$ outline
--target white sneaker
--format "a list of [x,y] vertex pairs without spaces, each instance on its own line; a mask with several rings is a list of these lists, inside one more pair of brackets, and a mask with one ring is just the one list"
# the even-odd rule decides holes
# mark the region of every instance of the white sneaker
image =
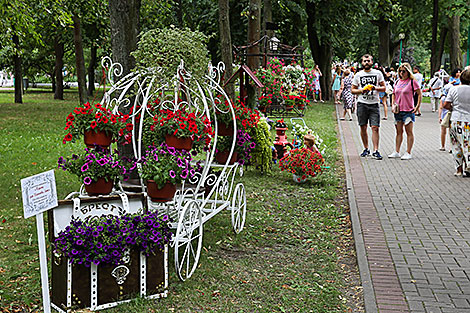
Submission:
[[395,151],[396,152],[391,153],[393,154],[388,155],[388,158],[399,158],[400,156],[400,154],[399,153]]
[[412,159],[412,155],[406,152],[405,152],[403,156],[402,155],[401,160],[408,160]]

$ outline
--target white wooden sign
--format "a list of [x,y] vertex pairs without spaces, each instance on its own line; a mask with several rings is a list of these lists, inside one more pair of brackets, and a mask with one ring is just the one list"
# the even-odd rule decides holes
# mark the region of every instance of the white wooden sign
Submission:
[[41,280],[43,299],[43,311],[46,313],[51,313],[48,280],[48,271],[46,253],[43,212],[58,206],[56,186],[55,181],[54,170],[50,170],[21,180],[22,193],[24,213],[24,217],[28,218],[32,216],[36,216],[36,220],[38,236],[38,243],[40,264]]
[[51,208],[58,206],[56,186],[55,181],[54,170],[50,170],[21,180],[22,193],[24,212],[24,217],[27,218],[34,216]]

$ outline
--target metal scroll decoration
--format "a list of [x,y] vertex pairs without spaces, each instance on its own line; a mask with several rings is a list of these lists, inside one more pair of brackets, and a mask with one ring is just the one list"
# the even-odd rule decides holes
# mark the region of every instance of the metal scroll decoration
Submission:
[[[144,123],[145,118],[154,116],[151,109],[167,109],[175,111],[184,107],[190,108],[199,117],[204,116],[211,120],[217,135],[217,114],[229,114],[235,122],[235,113],[232,103],[220,84],[226,66],[221,62],[216,66],[208,65],[208,72],[201,81],[196,80],[191,74],[185,70],[183,60],[179,65],[172,80],[164,81],[161,74],[164,69],[154,68],[143,71],[132,72],[117,80],[118,76],[122,74],[122,65],[113,62],[108,56],[102,60],[102,65],[107,71],[107,83],[112,87],[103,95],[102,104],[115,112],[119,110],[126,110],[131,111],[130,117],[134,126],[132,141],[132,150],[136,159],[140,159],[145,151],[142,142],[143,135],[146,130]],[[197,186],[189,193],[196,195],[204,185],[208,175],[209,169],[214,159],[217,143],[217,136],[215,135],[205,156],[203,172],[196,178]],[[214,185],[218,185],[220,181],[227,178],[227,166],[224,166]],[[236,138],[234,136],[229,156],[233,154],[236,142]],[[141,181],[143,191],[145,185]],[[211,183],[214,178],[210,177]],[[228,102],[228,107],[224,104]]]

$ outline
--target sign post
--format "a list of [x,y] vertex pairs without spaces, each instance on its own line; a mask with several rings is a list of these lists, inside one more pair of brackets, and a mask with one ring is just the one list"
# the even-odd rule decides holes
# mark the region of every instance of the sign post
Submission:
[[54,171],[50,170],[21,180],[22,194],[24,213],[24,217],[28,218],[32,216],[36,216],[40,265],[41,281],[44,312],[46,313],[50,313],[51,309],[49,293],[48,276],[44,227],[43,212],[58,206]]

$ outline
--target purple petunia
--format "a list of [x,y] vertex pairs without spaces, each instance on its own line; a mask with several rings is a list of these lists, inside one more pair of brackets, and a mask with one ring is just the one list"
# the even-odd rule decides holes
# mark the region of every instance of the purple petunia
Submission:
[[81,171],[84,172],[88,171],[89,167],[89,165],[90,164],[86,163],[81,167]]
[[91,178],[87,176],[88,177],[85,177],[83,181],[85,185],[90,185],[92,183],[92,179]]
[[168,173],[171,178],[175,178],[176,176],[176,174],[174,170],[170,170],[169,173]]

